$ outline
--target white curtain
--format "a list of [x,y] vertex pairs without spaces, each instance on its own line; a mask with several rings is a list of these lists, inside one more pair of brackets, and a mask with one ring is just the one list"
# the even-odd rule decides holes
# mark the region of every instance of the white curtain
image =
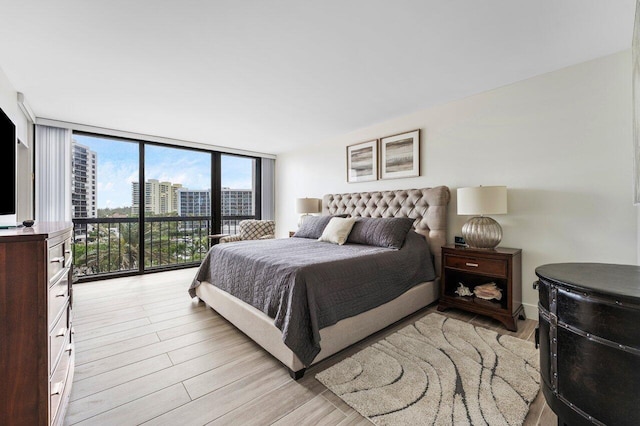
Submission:
[[39,222],[60,221],[71,221],[72,204],[71,199],[71,130],[41,125],[36,125],[35,144],[35,220]]
[[262,215],[262,219],[269,220],[273,220],[275,217],[275,159],[262,158],[261,171],[261,198],[262,202],[261,207]]

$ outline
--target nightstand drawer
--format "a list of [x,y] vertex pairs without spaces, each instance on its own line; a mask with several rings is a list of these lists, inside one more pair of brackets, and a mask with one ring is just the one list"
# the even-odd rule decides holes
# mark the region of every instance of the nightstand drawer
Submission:
[[488,259],[476,257],[471,257],[455,256],[445,255],[445,267],[449,267],[467,271],[506,277],[507,275],[507,261],[504,260]]

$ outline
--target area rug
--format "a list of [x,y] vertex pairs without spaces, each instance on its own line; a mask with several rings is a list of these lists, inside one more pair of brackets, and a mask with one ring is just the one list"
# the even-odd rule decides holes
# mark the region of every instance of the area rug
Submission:
[[350,406],[377,425],[522,425],[531,403],[540,390],[539,354],[533,343],[438,314],[432,313],[319,373],[315,377]]

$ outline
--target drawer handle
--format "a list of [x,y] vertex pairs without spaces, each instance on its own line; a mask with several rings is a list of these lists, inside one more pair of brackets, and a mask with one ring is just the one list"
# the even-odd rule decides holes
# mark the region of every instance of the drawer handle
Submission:
[[66,333],[66,328],[61,328],[55,336],[56,337],[63,337]]
[[64,385],[64,383],[63,382],[59,382],[52,385],[51,392],[51,396],[58,395],[60,395],[63,389]]
[[66,348],[68,349],[65,349],[65,352],[69,352],[70,355],[71,353],[73,348],[72,345],[70,345]]
[[71,250],[69,249],[67,249],[63,252],[66,254],[71,254]]
[[63,257],[55,257],[50,260],[50,263],[60,263],[64,262],[65,258]]
[[476,263],[466,262],[468,263],[465,263],[466,266],[471,267],[476,267],[480,266]]
[[64,291],[55,295],[57,296],[55,297],[65,297],[66,295],[66,291]]

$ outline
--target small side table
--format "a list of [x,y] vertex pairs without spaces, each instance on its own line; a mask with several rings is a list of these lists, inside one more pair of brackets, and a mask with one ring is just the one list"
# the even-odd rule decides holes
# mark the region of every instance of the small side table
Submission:
[[[498,247],[494,250],[486,250],[456,247],[452,245],[442,246],[442,275],[438,311],[443,311],[449,308],[457,308],[491,317],[503,323],[509,331],[517,331],[517,318],[525,319],[524,310],[522,304],[522,292],[521,249],[505,248]],[[484,284],[494,281],[501,290],[502,296],[500,300],[487,300],[472,296],[462,296],[455,293],[460,282],[472,291],[478,285]]]
[[289,237],[293,237],[293,235],[297,232],[295,231],[289,231]]
[[212,245],[218,244],[220,239],[227,236],[230,236],[230,234],[214,234],[206,236],[210,239]]

